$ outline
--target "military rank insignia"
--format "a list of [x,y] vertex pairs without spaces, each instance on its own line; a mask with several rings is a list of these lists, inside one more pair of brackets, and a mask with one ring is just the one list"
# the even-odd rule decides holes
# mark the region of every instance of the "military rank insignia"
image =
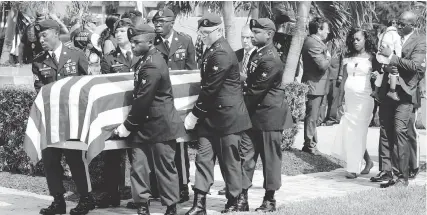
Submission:
[[142,79],[141,82],[142,84],[146,84],[146,80],[144,79]]

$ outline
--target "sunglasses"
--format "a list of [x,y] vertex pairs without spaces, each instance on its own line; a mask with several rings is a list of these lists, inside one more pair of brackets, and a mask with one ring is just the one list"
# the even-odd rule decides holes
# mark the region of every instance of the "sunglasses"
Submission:
[[212,33],[218,30],[220,28],[216,28],[216,29],[209,32],[197,31],[197,34],[202,37],[206,37]]

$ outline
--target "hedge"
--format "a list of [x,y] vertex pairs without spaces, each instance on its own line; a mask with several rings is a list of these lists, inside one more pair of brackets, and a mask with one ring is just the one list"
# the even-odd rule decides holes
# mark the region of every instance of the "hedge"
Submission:
[[[35,99],[36,95],[35,91],[31,88],[27,86],[7,85],[0,87],[0,145],[2,141],[4,143],[0,148],[0,170],[23,174],[40,175],[44,175],[44,171],[42,161],[35,166],[32,166],[27,155],[23,149],[23,143],[27,121],[32,104]],[[291,83],[286,86],[285,90],[288,103],[291,109],[294,120],[298,121],[304,117],[305,109],[305,99],[308,88],[306,85],[298,83]],[[104,164],[103,159],[104,153],[102,153],[93,160],[89,166],[89,170],[94,190],[103,183],[102,173]],[[283,138],[282,149],[289,149],[293,143],[299,127],[295,124],[294,127],[283,132]],[[70,176],[68,168],[63,157],[63,164],[65,171],[64,176]]]

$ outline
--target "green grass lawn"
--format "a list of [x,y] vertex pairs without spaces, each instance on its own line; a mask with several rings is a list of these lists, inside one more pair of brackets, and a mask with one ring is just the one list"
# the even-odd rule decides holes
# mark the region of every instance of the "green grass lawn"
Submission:
[[[268,215],[309,215],[313,214],[326,215],[334,214],[339,215],[372,215],[382,214],[387,215],[417,215],[426,214],[426,186],[411,186],[407,188],[374,189],[350,194],[343,197],[339,197],[325,198],[292,203],[280,208],[275,213],[268,213]],[[250,212],[246,213],[234,213],[229,215],[254,215],[260,213],[254,212]]]

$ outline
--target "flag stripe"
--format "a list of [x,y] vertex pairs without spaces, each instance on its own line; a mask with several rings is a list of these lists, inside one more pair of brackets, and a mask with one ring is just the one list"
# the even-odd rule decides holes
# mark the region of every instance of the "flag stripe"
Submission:
[[60,119],[59,115],[60,111],[60,107],[59,107],[61,103],[60,100],[60,94],[62,86],[66,84],[71,78],[72,77],[69,77],[56,81],[56,83],[52,86],[50,94],[50,101],[51,131],[51,143],[55,143],[60,141],[59,132],[59,124]]
[[[74,78],[70,79],[66,84],[65,83],[61,89],[60,95],[60,99],[64,101],[64,100],[69,102],[61,102],[59,108],[59,119],[63,119],[65,118],[70,120],[72,119],[69,114],[70,108],[69,110],[70,99],[69,95],[70,97],[69,89],[74,85],[80,80],[81,80],[81,77],[78,78]],[[63,123],[59,123],[59,136],[60,140],[66,139],[70,139],[70,124],[68,121],[67,123],[61,122]]]

